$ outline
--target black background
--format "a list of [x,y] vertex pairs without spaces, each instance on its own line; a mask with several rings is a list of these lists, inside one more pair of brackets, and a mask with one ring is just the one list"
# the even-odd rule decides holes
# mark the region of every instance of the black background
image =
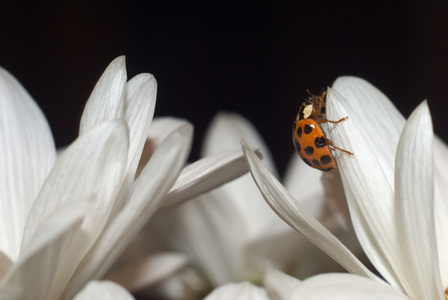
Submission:
[[96,81],[109,63],[117,56],[126,54],[129,79],[142,71],[153,73],[158,81],[156,116],[168,115],[189,119],[195,126],[195,141],[191,159],[197,159],[202,138],[208,123],[217,111],[224,110],[238,112],[250,120],[258,129],[269,145],[280,170],[283,171],[293,150],[291,142],[291,125],[302,100],[307,96],[305,89],[317,92],[333,82],[339,75],[355,75],[367,79],[389,96],[406,118],[422,100],[427,98],[433,115],[435,132],[444,139],[448,139],[446,113],[448,105],[445,96],[448,68],[448,40],[447,5],[440,3],[424,4],[390,1],[243,1],[180,2],[162,1],[92,1],[28,2],[5,0],[0,5],[0,64],[16,76],[39,104],[47,117],[54,134],[57,146],[68,144],[76,137],[82,109]]

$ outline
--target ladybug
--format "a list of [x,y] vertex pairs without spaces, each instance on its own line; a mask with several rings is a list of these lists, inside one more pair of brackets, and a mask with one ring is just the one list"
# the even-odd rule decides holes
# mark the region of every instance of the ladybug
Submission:
[[337,121],[331,121],[325,118],[326,98],[326,90],[323,90],[320,96],[314,95],[307,90],[310,96],[304,101],[299,110],[295,121],[293,125],[293,134],[292,132],[293,143],[298,154],[306,164],[316,169],[323,171],[328,171],[337,169],[331,150],[334,149],[353,155],[353,153],[335,146],[331,140],[326,137],[325,133],[320,124],[329,122],[335,124],[345,120],[349,117],[345,117]]

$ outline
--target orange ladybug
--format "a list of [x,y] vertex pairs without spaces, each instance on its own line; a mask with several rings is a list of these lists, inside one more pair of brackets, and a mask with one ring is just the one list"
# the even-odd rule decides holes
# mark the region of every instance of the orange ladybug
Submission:
[[314,168],[324,171],[336,170],[337,168],[331,150],[336,149],[353,156],[353,153],[335,146],[331,140],[326,137],[325,133],[320,124],[323,123],[340,123],[349,117],[345,117],[337,121],[331,121],[326,119],[325,111],[326,105],[325,98],[327,90],[323,90],[320,96],[314,95],[307,91],[310,95],[303,103],[300,108],[293,126],[293,134],[292,132],[293,143],[299,155],[305,163]]

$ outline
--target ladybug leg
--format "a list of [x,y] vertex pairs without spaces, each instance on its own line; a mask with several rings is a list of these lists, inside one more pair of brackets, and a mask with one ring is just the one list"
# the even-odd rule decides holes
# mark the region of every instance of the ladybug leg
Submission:
[[327,144],[331,147],[335,149],[343,152],[348,154],[352,156],[355,154],[347,150],[340,148],[336,146],[334,146],[333,142],[329,139],[327,137],[326,141],[327,139]]
[[319,119],[319,123],[328,123],[326,122],[336,124],[341,122],[349,118],[347,117],[349,116],[342,118],[336,121],[332,121],[327,119]]

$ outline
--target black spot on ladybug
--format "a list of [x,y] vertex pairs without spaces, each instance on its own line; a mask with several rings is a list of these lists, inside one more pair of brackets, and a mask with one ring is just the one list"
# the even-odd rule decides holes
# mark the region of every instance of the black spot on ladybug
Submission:
[[312,163],[316,166],[320,166],[320,164],[318,160],[317,159],[313,159]]
[[299,139],[302,135],[302,127],[299,127],[297,131],[297,133],[299,137]]
[[302,158],[303,160],[307,165],[312,166],[311,162],[307,159],[306,158]]
[[321,155],[320,161],[322,165],[325,165],[331,162],[332,160],[330,156],[328,155],[323,155],[322,157]]
[[325,137],[319,137],[315,138],[315,145],[317,148],[321,148],[327,146],[327,141]]
[[305,153],[309,155],[312,155],[314,152],[314,148],[310,146],[309,146],[305,148],[304,149]]
[[293,139],[293,142],[295,147],[298,152],[302,151],[301,150],[301,147],[299,142],[295,139]]
[[308,124],[307,123],[304,127],[304,132],[305,134],[309,134],[312,130],[313,128]]
[[320,169],[320,170],[325,172],[333,170],[335,168],[329,168],[325,169]]

